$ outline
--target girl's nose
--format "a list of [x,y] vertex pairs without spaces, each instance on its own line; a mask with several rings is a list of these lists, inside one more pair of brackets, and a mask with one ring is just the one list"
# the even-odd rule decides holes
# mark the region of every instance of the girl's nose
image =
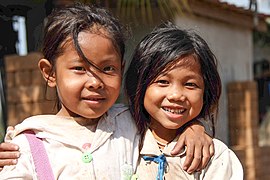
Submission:
[[178,89],[171,91],[168,92],[167,99],[170,101],[185,101],[186,99],[186,97],[182,91]]
[[86,87],[90,89],[101,89],[105,86],[104,85],[102,81],[97,75],[93,75],[91,72],[87,72],[88,78],[86,83]]

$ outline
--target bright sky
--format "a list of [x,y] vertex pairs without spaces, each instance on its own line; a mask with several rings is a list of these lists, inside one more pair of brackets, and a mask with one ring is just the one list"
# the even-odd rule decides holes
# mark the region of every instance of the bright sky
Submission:
[[[259,12],[267,14],[270,14],[270,0],[257,0],[258,8]],[[251,0],[219,0],[222,2],[226,2],[237,5],[238,6],[248,8],[249,6],[249,1]]]

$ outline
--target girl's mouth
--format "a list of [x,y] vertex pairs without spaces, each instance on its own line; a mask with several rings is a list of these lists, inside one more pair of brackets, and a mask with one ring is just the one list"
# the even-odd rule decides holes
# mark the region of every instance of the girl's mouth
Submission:
[[186,110],[182,108],[181,109],[177,108],[174,108],[162,107],[163,110],[167,112],[169,112],[173,114],[181,114]]

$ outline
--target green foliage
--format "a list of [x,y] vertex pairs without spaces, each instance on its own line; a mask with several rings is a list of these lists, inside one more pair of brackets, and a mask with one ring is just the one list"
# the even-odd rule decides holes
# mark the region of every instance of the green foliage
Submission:
[[153,20],[153,8],[157,8],[160,11],[161,17],[166,18],[170,18],[177,14],[179,15],[183,15],[184,14],[184,10],[190,11],[187,0],[118,0],[117,3],[117,8],[119,13],[118,15],[123,18],[124,17],[128,19],[132,18],[130,19],[136,20],[136,16],[138,16],[138,15],[142,17],[144,23],[151,23]]
[[166,18],[170,18],[177,14],[178,15],[182,15],[186,13],[184,12],[191,12],[191,11],[188,4],[188,0],[72,0],[75,2],[89,3],[96,4],[100,6],[104,6],[110,8],[112,7],[117,8],[117,12],[119,17],[130,20],[131,19],[136,21],[136,20],[138,16],[142,17],[143,23],[151,23],[153,20],[153,9],[156,8],[160,11],[161,17]]

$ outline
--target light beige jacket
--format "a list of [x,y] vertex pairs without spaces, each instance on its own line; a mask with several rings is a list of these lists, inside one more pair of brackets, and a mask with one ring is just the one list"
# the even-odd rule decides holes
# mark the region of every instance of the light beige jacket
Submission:
[[[171,156],[170,153],[176,142],[177,137],[174,141],[169,144],[164,148],[163,153],[166,157],[168,164],[166,168],[164,179],[169,180],[230,180],[243,180],[243,169],[241,164],[239,160],[233,151],[228,148],[224,143],[216,139],[213,139],[215,148],[215,153],[208,164],[207,167],[200,172],[189,174],[181,168],[184,163],[185,157],[185,149],[178,156]],[[136,175],[139,180],[155,180],[157,176],[158,170],[158,164],[152,161],[145,161],[141,156],[158,156],[162,154],[159,148],[155,139],[150,130],[147,130],[142,149],[140,153],[140,157],[138,166],[136,171]]]
[[93,141],[89,150],[94,159],[89,163],[83,163],[82,156],[85,150],[82,148],[83,144],[88,142],[89,137],[91,134],[87,128],[78,124],[73,118],[62,117],[54,115],[42,115],[30,117],[15,127],[15,131],[11,133],[12,142],[19,145],[21,154],[17,165],[11,166],[5,166],[0,173],[0,179],[33,180],[37,180],[37,175],[34,168],[33,161],[28,142],[24,134],[19,134],[28,129],[34,130],[37,137],[44,138],[43,142],[47,151],[53,171],[55,179],[64,180],[114,180],[127,179],[134,171],[137,161],[138,154],[137,147],[139,139],[137,135],[137,131],[134,123],[127,108],[122,105],[114,105],[103,118],[99,120],[96,131],[93,138]]

